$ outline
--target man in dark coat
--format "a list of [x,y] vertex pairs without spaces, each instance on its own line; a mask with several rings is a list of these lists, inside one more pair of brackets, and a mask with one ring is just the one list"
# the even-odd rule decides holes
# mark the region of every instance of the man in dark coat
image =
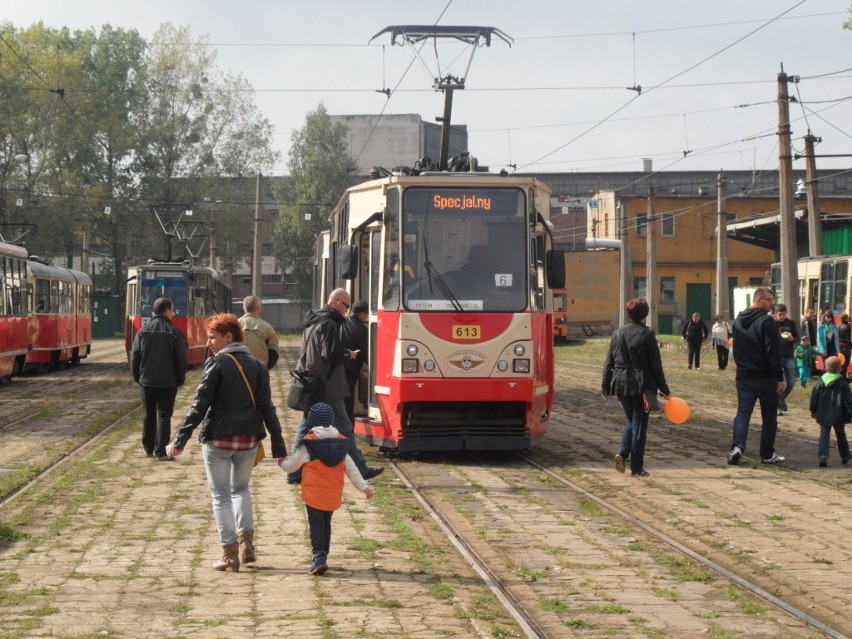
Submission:
[[774,306],[774,295],[770,289],[761,287],[755,290],[752,306],[740,313],[733,324],[733,353],[737,368],[736,381],[738,408],[733,427],[733,441],[728,457],[728,464],[737,465],[745,451],[750,419],[756,402],[760,402],[762,422],[760,449],[760,456],[763,463],[778,464],[786,459],[777,454],[774,447],[777,430],[777,412],[780,395],[786,388],[780,350],[780,337],[776,322],[771,313]]
[[184,334],[170,321],[174,314],[172,301],[167,298],[158,298],[153,304],[153,316],[143,326],[134,338],[131,353],[131,368],[134,381],[140,384],[144,411],[142,440],[144,452],[149,456],[155,455],[159,460],[170,461],[174,458],[167,455],[165,448],[171,437],[170,421],[173,413],[177,390],[184,383],[187,370],[187,347]]
[[703,342],[707,340],[708,332],[706,325],[702,320],[700,314],[696,312],[692,316],[691,320],[684,326],[682,333],[688,349],[688,368],[692,369],[694,364],[696,370],[700,370],[700,353]]
[[344,399],[347,415],[350,421],[354,424],[354,402],[355,386],[362,368],[367,363],[368,331],[366,324],[369,314],[368,304],[364,301],[359,301],[352,304],[351,313],[344,320],[341,326],[341,333],[340,337],[342,347],[356,353],[356,358],[346,361],[343,366],[350,395]]
[[[343,365],[348,361],[356,359],[357,355],[351,350],[343,348],[340,341],[341,326],[351,305],[351,297],[344,288],[332,290],[327,304],[317,311],[309,313],[306,319],[297,367],[298,372],[323,381],[323,397],[318,399],[331,406],[335,416],[334,425],[338,432],[349,440],[349,454],[365,479],[370,479],[384,472],[383,467],[369,468],[363,453],[357,448],[352,424],[347,416],[344,400],[349,394]],[[297,450],[308,431],[306,415],[303,415],[292,449]],[[302,476],[298,471],[288,475],[288,482],[297,484]]]

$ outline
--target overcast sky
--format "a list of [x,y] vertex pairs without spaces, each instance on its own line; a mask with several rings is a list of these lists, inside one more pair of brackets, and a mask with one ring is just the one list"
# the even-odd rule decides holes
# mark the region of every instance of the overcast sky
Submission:
[[[23,28],[39,20],[53,27],[98,28],[103,24],[134,29],[149,39],[163,22],[189,26],[194,38],[206,37],[218,51],[217,67],[244,75],[255,88],[260,109],[276,127],[275,145],[283,154],[272,174],[285,174],[291,132],[303,125],[305,115],[323,101],[331,115],[417,113],[429,122],[443,112],[443,95],[432,90],[432,79],[437,73],[434,46],[421,51],[428,73],[408,47],[391,46],[387,33],[371,43],[370,38],[387,26],[427,24],[493,26],[514,39],[511,47],[499,39],[475,52],[466,81],[467,90],[454,93],[453,123],[468,125],[470,152],[494,169],[513,164],[523,171],[640,171],[642,158],[652,158],[654,170],[767,170],[777,168],[777,77],[781,69],[802,79],[788,88],[801,102],[791,105],[794,152],[803,152],[802,138],[809,128],[822,139],[816,154],[852,154],[852,31],[841,29],[849,15],[850,0],[715,0],[711,3],[680,0],[608,0],[597,2],[558,0],[299,0],[143,0],[0,0],[0,19]],[[464,75],[471,50],[456,43],[438,42],[440,74]],[[852,168],[852,157],[823,157],[816,160],[819,169]],[[804,160],[797,160],[793,168],[804,169]],[[379,90],[392,89],[390,99]]]

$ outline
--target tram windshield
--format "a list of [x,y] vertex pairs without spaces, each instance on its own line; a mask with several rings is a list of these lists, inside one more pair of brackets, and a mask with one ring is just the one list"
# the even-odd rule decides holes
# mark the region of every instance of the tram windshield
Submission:
[[402,250],[397,265],[391,265],[389,278],[401,279],[405,308],[414,311],[466,311],[519,312],[529,307],[526,202],[523,190],[514,188],[412,187],[404,191],[402,211]]
[[175,315],[180,316],[187,314],[188,300],[187,273],[176,271],[144,270],[141,274],[139,302],[140,306],[140,315],[144,317],[151,317],[153,313],[153,306],[156,299],[163,297],[172,299]]

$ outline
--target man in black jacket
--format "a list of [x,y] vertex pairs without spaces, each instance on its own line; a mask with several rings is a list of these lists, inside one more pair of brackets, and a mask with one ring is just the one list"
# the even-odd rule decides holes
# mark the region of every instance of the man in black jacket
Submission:
[[366,324],[369,313],[368,303],[364,301],[358,301],[352,305],[351,314],[346,317],[341,325],[341,331],[340,338],[342,347],[356,353],[356,358],[346,361],[343,366],[349,391],[349,396],[343,399],[350,422],[354,423],[354,401],[355,387],[363,365],[367,363],[368,331]]
[[783,462],[784,458],[776,453],[774,446],[777,429],[777,411],[779,403],[779,396],[786,388],[780,350],[780,337],[776,322],[770,313],[774,306],[774,295],[770,289],[761,287],[755,290],[752,306],[740,313],[733,324],[733,354],[737,366],[736,379],[738,408],[733,427],[733,441],[728,457],[728,464],[737,465],[745,451],[750,419],[756,402],[760,402],[762,422],[760,452],[761,462],[774,464]]
[[171,437],[171,419],[174,408],[177,389],[184,383],[187,370],[187,348],[184,334],[170,322],[174,314],[172,301],[167,298],[158,298],[153,305],[153,317],[147,321],[134,338],[131,354],[131,368],[134,381],[140,384],[144,411],[142,443],[147,456],[155,455],[159,460],[170,461],[174,458],[167,455],[165,448]]
[[788,411],[786,399],[793,390],[798,374],[794,351],[799,342],[799,337],[796,325],[787,315],[787,307],[783,304],[777,304],[775,311],[775,317],[780,339],[780,350],[786,385],[785,391],[779,396],[779,406],[777,412],[779,416]]

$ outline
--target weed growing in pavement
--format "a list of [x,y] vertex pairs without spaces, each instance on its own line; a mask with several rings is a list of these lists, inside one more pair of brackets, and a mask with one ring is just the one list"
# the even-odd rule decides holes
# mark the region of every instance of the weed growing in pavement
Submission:
[[347,548],[358,551],[370,558],[374,558],[377,552],[383,545],[377,540],[361,536],[360,536],[353,539]]
[[814,559],[813,557],[813,562],[819,564],[831,565],[835,562],[826,558],[819,557],[815,557]]
[[735,603],[743,613],[756,616],[763,615],[765,611],[764,607],[753,599],[749,597],[742,591],[736,588],[730,588],[725,594],[724,598]]
[[619,604],[608,603],[606,604],[598,604],[592,605],[589,609],[592,613],[609,614],[615,614],[620,615],[629,613],[631,609]]
[[677,601],[679,598],[679,594],[675,590],[664,588],[659,588],[654,590],[654,594],[658,597],[666,599],[672,601]]
[[767,520],[770,521],[784,521],[785,517],[782,515],[775,514],[771,514],[767,516]]
[[565,603],[558,599],[552,598],[546,598],[539,603],[539,607],[543,610],[559,614],[564,614],[568,612],[568,607]]
[[680,581],[691,581],[705,583],[711,581],[713,577],[712,573],[704,569],[698,564],[692,560],[667,553],[661,553],[656,559],[673,570],[673,576]]
[[430,585],[429,589],[431,594],[436,598],[448,601],[455,597],[455,589],[452,585],[441,582],[437,582]]
[[533,569],[523,565],[516,564],[512,566],[512,572],[526,582],[534,582],[546,577],[546,573],[544,571]]
[[593,627],[590,623],[578,618],[573,619],[569,619],[562,622],[564,626],[574,629],[582,630],[583,629],[589,629]]
[[711,639],[735,639],[738,637],[738,633],[724,627],[712,624],[707,630],[708,634]]
[[490,628],[491,636],[500,638],[507,637],[512,637],[514,632],[510,629],[504,628],[498,624],[492,624]]
[[583,515],[590,517],[600,517],[606,515],[607,513],[596,501],[582,497],[579,497],[577,502]]

